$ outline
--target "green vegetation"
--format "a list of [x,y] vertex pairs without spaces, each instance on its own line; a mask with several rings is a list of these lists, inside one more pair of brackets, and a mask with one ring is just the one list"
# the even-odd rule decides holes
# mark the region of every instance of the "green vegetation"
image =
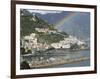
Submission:
[[64,36],[63,36],[59,34],[55,34],[51,33],[52,34],[39,34],[37,35],[38,41],[38,42],[42,43],[46,43],[49,44],[58,42],[62,40],[64,40]]
[[26,53],[24,48],[20,48],[21,53],[22,55],[27,54],[31,54],[32,52],[32,51],[28,49]]
[[21,16],[21,36],[29,35],[30,34],[35,31],[33,27],[32,26],[36,23],[32,21],[31,20],[30,18],[33,18],[30,16]]
[[70,37],[68,36],[70,35],[65,32],[61,32],[59,33],[66,37]]
[[49,44],[58,42],[64,39],[64,37],[68,37],[68,34],[64,32],[54,33],[45,33],[36,31],[35,28],[49,28],[49,30],[52,30],[57,31],[56,27],[55,29],[54,26],[51,24],[50,24],[46,21],[42,19],[36,15],[33,16],[30,12],[24,9],[25,10],[21,10],[20,14],[21,20],[20,18],[21,23],[20,21],[21,25],[21,37],[28,35],[30,35],[32,33],[36,33],[37,35],[38,42],[42,43],[46,43]]
[[[49,28],[51,30],[56,30],[53,25],[51,25],[47,22],[36,15],[32,16],[34,15],[30,14],[27,10],[21,10],[20,14],[21,20],[20,18],[21,28],[21,36],[23,36],[28,35],[32,33],[36,33],[38,32],[34,29],[37,28]],[[33,21],[33,19],[34,19],[34,20]]]
[[72,44],[70,48],[71,50],[75,50],[80,49],[80,46],[76,43],[74,44]]
[[23,63],[22,61],[20,65],[21,69],[30,69],[29,63],[26,61],[23,61]]

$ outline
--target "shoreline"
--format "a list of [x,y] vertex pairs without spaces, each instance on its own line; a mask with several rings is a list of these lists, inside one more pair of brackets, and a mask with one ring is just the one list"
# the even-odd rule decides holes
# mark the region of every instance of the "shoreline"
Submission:
[[35,69],[40,68],[50,67],[60,65],[72,63],[75,63],[87,60],[91,60],[90,59],[89,57],[81,57],[73,59],[68,59],[64,60],[63,58],[63,60],[61,59],[57,61],[57,59],[55,62],[45,63],[32,64],[30,65],[31,69]]

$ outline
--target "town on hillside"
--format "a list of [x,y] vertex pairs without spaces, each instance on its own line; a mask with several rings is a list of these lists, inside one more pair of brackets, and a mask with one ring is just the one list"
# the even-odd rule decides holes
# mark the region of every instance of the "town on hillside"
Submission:
[[[30,35],[22,37],[24,38],[22,39],[21,40],[21,47],[25,49],[26,52],[29,50],[33,51],[31,52],[34,53],[34,49],[38,51],[41,50],[39,51],[44,50],[46,50],[50,48],[59,49],[63,48],[61,49],[65,48],[68,49],[77,50],[86,49],[87,48],[86,43],[82,40],[80,40],[73,36],[69,35],[68,37],[64,37],[64,39],[58,42],[55,42],[48,44],[45,42],[44,43],[38,42],[39,38],[37,38],[37,35],[39,35],[35,33],[31,33]],[[35,28],[35,30],[41,33],[46,33],[51,34],[51,33],[55,34],[58,32],[54,30],[50,30],[47,28]]]

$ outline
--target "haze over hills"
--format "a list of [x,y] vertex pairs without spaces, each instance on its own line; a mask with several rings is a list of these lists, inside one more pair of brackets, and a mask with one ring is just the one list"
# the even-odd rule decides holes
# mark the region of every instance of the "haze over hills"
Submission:
[[[48,14],[42,15],[38,13],[37,15],[42,18],[49,22],[49,23],[54,24],[57,29],[63,31],[64,31],[70,34],[78,37],[82,39],[87,39],[85,38],[89,39],[90,35],[90,13],[84,12],[80,13],[82,12],[76,12],[77,15],[76,15],[70,19],[68,21],[66,17],[66,19],[61,25],[59,24],[56,25],[57,22],[61,22],[59,21],[61,20],[65,17],[67,16],[65,15],[68,15],[68,17],[71,12],[67,12],[67,14],[64,10],[62,13],[52,14]],[[73,11],[72,13],[74,14]]]
[[78,37],[79,38],[84,39],[88,39],[90,36],[90,18],[89,13],[78,13],[77,15],[70,19],[62,23],[62,26],[58,26],[58,29],[68,32],[68,33]]
[[[40,12],[38,11],[39,12],[27,10],[28,12],[25,13],[26,12],[24,12],[27,16],[28,15],[34,16],[35,15],[44,20],[44,21],[50,23],[48,24],[53,24],[58,30],[63,31],[67,33],[75,36],[81,39],[89,39],[90,37],[90,13],[88,12],[78,12],[64,11],[59,12],[55,13],[57,12],[53,13],[48,13],[50,12],[46,13],[43,13],[45,14],[41,13],[41,11],[40,9]],[[75,15],[73,14],[77,14],[69,19],[66,19],[70,17],[70,14]],[[66,18],[60,25],[59,23],[62,19],[63,21],[63,17],[64,19],[66,16]],[[46,12],[46,10],[43,10],[42,12]]]

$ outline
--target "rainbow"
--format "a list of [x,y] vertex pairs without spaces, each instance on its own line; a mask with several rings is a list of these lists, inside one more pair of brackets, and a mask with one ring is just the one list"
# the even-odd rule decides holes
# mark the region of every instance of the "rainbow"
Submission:
[[79,14],[77,13],[69,13],[71,14],[67,15],[59,21],[58,20],[55,24],[56,27],[59,27],[63,25],[63,24],[71,19],[77,15]]

